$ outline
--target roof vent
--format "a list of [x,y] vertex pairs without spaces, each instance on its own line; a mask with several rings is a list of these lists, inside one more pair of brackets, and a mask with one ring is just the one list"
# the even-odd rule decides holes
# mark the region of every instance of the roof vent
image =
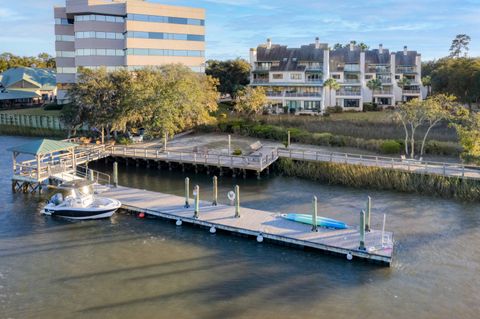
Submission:
[[320,48],[320,44],[319,37],[316,37],[315,40],[315,48],[318,49]]
[[269,37],[267,40],[267,49],[271,49],[272,43],[271,39]]

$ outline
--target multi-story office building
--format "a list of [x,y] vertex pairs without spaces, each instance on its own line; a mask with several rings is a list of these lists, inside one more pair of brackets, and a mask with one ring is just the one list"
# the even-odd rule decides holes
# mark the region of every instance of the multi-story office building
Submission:
[[[400,101],[404,101],[414,98],[422,98],[421,75],[421,56],[415,51],[408,51],[406,46],[403,51],[391,53],[381,45],[378,49],[364,50],[352,43],[344,47],[332,50],[328,48],[328,44],[320,43],[318,37],[314,44],[306,45],[296,48],[273,44],[269,38],[265,44],[250,50],[250,60],[252,68],[251,81],[251,86],[262,86],[266,88],[268,100],[273,110],[280,111],[285,110],[292,113],[316,111],[323,111],[326,107],[337,105],[349,110],[362,110],[364,103],[374,102],[382,106],[393,106]],[[323,84],[329,78],[334,78],[340,85],[340,90],[332,90]],[[367,84],[370,79],[378,79],[381,83],[381,88],[369,89]]]
[[204,72],[205,60],[205,10],[196,8],[174,6],[152,3],[142,0],[66,0],[66,6],[54,8],[55,25],[58,96],[60,104],[65,98],[65,90],[70,84],[75,82],[78,67],[91,68],[106,67],[108,71],[124,67],[134,69],[146,66],[157,66],[170,63],[181,63],[198,72]]

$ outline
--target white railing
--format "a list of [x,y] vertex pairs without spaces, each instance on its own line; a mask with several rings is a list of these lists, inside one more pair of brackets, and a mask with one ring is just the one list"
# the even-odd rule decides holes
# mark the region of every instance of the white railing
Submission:
[[356,154],[318,151],[313,151],[294,149],[286,149],[282,148],[277,150],[279,157],[310,161],[329,162],[360,165],[381,167],[407,171],[417,173],[440,175],[450,177],[459,177],[467,179],[471,179],[480,180],[480,167],[473,165],[466,165],[459,163],[449,163],[429,161],[424,161],[408,159]]
[[180,151],[165,151],[162,149],[123,147],[119,146],[114,146],[111,150],[111,155],[119,157],[126,157],[143,159],[148,160],[156,160],[169,161],[183,163],[201,164],[215,166],[250,169],[257,170],[262,170],[275,161],[279,157],[276,150],[269,151],[265,154],[242,156],[237,156],[211,152],[207,153]]

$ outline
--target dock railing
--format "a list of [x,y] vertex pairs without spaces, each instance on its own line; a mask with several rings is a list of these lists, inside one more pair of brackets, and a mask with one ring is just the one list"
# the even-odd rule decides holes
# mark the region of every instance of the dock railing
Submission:
[[451,163],[398,158],[369,155],[345,153],[320,151],[314,151],[298,149],[294,149],[278,148],[278,156],[280,157],[306,161],[325,162],[362,165],[367,166],[371,166],[394,169],[417,173],[441,175],[441,176],[480,180],[480,167],[473,165],[467,165],[459,163]]
[[278,158],[278,154],[275,148],[264,152],[259,151],[258,154],[239,156],[232,155],[215,152],[193,152],[173,150],[164,151],[163,149],[126,147],[118,146],[112,146],[111,153],[113,156],[138,158],[148,160],[159,160],[183,163],[202,164],[207,165],[228,167],[249,169],[254,170],[261,171],[267,167]]

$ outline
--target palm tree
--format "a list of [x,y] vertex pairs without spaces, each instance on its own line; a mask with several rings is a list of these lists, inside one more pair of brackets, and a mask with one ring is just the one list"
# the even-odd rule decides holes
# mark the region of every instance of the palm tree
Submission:
[[402,87],[402,91],[407,85],[408,87],[411,83],[411,82],[408,78],[404,77],[402,77],[402,79],[397,82],[397,84],[401,89]]
[[374,102],[374,98],[375,92],[376,90],[380,90],[382,87],[382,83],[380,79],[376,79],[376,78],[368,81],[366,85],[372,92],[372,103]]
[[426,76],[422,78],[422,85],[425,87],[427,87],[427,96],[430,96],[431,92],[431,76]]
[[330,92],[329,99],[329,106],[332,106],[331,99],[332,95],[331,93],[332,90],[336,91],[340,89],[341,86],[340,85],[335,79],[331,78],[329,78],[324,82],[324,86],[329,88]]

